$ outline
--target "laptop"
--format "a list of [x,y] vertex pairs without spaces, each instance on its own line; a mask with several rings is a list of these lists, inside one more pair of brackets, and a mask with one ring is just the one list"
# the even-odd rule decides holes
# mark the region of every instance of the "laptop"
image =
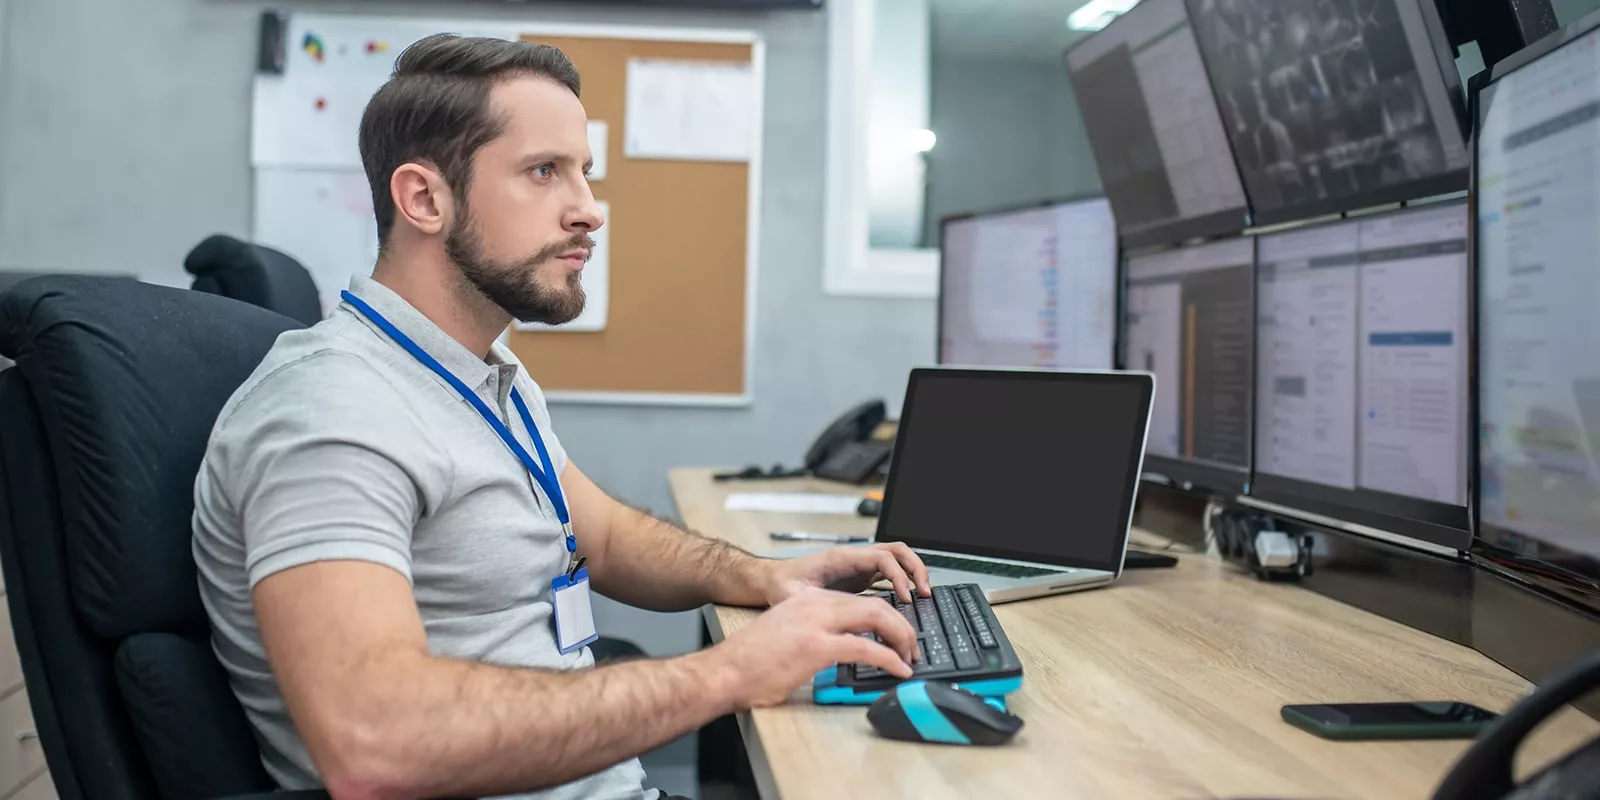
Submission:
[[1154,374],[1140,371],[1060,371],[931,367],[911,371],[875,538],[878,543],[904,542],[929,566],[931,584],[978,584],[991,604],[1101,587],[1112,583],[1121,575],[1141,470],[1155,385]]

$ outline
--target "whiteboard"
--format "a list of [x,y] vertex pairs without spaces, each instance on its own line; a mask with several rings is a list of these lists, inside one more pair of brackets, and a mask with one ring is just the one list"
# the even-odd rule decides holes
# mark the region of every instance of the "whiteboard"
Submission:
[[377,259],[378,238],[369,185],[361,169],[326,170],[283,168],[262,168],[256,170],[252,231],[255,242],[281,251],[298,260],[311,274],[318,288],[325,315],[338,305],[340,291],[347,288],[353,275],[370,275]]
[[361,168],[358,143],[360,117],[367,103],[392,73],[395,60],[405,47],[427,36],[440,32],[515,40],[523,26],[475,21],[466,23],[386,17],[294,14],[289,18],[283,74],[256,76],[252,104],[252,164],[257,167]]

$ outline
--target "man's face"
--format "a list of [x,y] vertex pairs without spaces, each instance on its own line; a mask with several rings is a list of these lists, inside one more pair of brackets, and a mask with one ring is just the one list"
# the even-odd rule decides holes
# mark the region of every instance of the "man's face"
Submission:
[[473,159],[471,182],[446,240],[446,254],[467,280],[498,306],[520,321],[558,324],[570,321],[581,313],[585,300],[579,274],[594,245],[588,234],[605,223],[585,175],[592,161],[587,142],[585,111],[574,93],[553,80],[520,76],[497,85],[490,93],[490,111],[505,122],[501,135],[481,148]]

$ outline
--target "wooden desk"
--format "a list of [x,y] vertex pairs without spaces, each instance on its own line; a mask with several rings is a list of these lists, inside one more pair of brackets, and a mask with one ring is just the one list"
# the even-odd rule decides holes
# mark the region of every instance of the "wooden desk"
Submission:
[[[1013,744],[999,749],[920,745],[881,739],[871,731],[861,707],[814,706],[802,690],[786,706],[740,715],[740,723],[764,798],[937,797],[1138,797],[1426,798],[1467,745],[1464,741],[1338,743],[1319,739],[1281,722],[1279,708],[1290,703],[1451,699],[1503,711],[1531,687],[1527,682],[1474,651],[1287,584],[1264,584],[1204,555],[1185,555],[1177,568],[1129,572],[1110,588],[994,606],[1023,663],[1024,683],[1010,704],[1026,725]],[[681,515],[689,527],[759,553],[803,545],[770,542],[768,531],[790,529],[872,535],[873,520],[858,517],[785,515],[724,511],[724,496],[733,491],[850,491],[845,487],[814,480],[714,483],[709,469],[680,468],[668,475]],[[1536,768],[1600,733],[1600,724],[1569,708],[1539,732],[1522,753],[1522,769]],[[730,636],[754,618],[751,610],[720,607],[706,611],[713,638]]]

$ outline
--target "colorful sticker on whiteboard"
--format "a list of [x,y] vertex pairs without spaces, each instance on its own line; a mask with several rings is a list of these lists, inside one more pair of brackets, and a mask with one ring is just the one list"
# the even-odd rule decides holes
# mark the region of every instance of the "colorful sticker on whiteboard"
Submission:
[[303,40],[302,47],[312,59],[320,63],[325,59],[325,47],[321,39],[309,30],[305,35]]

